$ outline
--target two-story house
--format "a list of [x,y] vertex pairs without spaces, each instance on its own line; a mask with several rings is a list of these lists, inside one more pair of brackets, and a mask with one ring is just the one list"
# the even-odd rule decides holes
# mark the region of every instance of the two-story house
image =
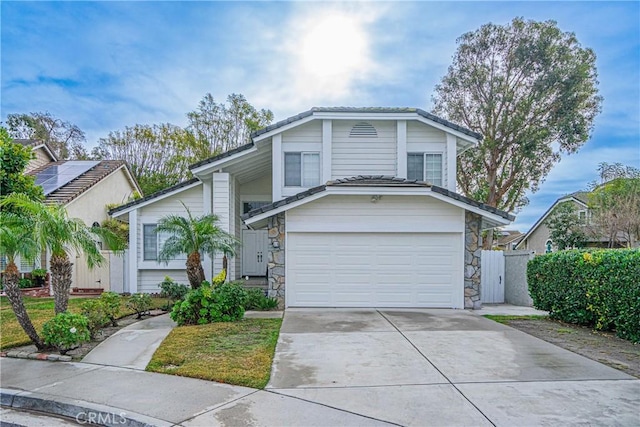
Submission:
[[[184,258],[160,264],[156,259],[165,236],[155,234],[157,220],[168,213],[185,215],[181,201],[196,215],[214,212],[220,219],[220,226],[242,240],[241,255],[230,261],[228,276],[231,280],[243,277],[266,276],[269,294],[281,298],[286,307],[476,307],[480,304],[480,250],[482,229],[510,224],[513,216],[456,194],[456,157],[464,151],[473,148],[483,136],[418,109],[398,108],[314,108],[255,132],[250,143],[223,154],[192,165],[193,179],[112,210],[112,216],[129,222],[131,248],[127,264],[129,291],[158,292],[158,284],[167,275],[186,283]],[[222,258],[221,254],[204,262],[207,279],[222,268]]]

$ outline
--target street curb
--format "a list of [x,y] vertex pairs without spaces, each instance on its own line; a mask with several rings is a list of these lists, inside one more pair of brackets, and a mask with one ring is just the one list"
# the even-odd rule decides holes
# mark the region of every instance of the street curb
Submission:
[[48,413],[73,419],[80,424],[94,425],[143,427],[152,426],[162,427],[175,425],[174,423],[119,408],[73,399],[33,392],[11,389],[0,388],[0,405],[4,407]]
[[0,357],[38,360],[55,361],[68,362],[72,361],[72,357],[67,355],[52,354],[46,353],[33,352],[13,350],[10,350],[5,352],[0,352]]

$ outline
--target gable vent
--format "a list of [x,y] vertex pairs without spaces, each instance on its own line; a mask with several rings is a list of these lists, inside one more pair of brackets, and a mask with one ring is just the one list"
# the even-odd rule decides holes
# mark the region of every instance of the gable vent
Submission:
[[357,122],[353,127],[350,132],[350,137],[377,137],[377,131],[374,126],[367,122]]

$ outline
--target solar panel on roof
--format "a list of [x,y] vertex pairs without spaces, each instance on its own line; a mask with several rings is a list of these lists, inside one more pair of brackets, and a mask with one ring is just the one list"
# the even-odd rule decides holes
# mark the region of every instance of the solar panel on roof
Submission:
[[99,161],[68,161],[62,164],[50,166],[37,174],[36,177],[35,184],[42,186],[45,195],[48,195],[85,173],[100,163]]

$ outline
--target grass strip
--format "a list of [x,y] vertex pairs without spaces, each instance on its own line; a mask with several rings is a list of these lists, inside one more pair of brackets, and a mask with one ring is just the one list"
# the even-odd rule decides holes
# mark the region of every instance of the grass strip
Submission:
[[175,327],[156,351],[146,369],[148,371],[170,374],[262,389],[267,385],[270,377],[272,363],[282,319],[252,319],[235,322]]
[[[7,297],[0,297],[0,349],[6,349],[18,346],[27,345],[31,343],[30,339],[26,335],[17,321]],[[46,322],[54,317],[54,302],[53,298],[44,298],[28,297],[24,296],[24,301],[27,312],[36,330],[40,333],[45,322]],[[71,297],[69,301],[68,311],[75,313],[81,313],[81,304],[85,301],[96,298],[79,297],[75,298]],[[120,318],[136,313],[126,307],[126,302],[129,297],[122,297],[121,305]],[[152,298],[152,308],[158,308],[166,305],[167,300],[162,298]]]
[[546,315],[482,315],[484,317],[502,324],[507,324],[511,321],[516,320],[541,320],[550,318]]

